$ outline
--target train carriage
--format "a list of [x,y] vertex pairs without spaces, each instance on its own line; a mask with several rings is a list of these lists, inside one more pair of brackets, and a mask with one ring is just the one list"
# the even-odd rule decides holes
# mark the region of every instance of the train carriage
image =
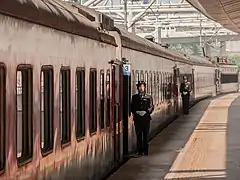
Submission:
[[[130,77],[131,83],[127,85],[131,85],[131,94],[137,93],[136,85],[139,80],[145,80],[147,84],[147,89],[148,93],[152,95],[155,107],[151,129],[151,132],[158,127],[169,116],[165,115],[166,113],[166,106],[168,106],[166,99],[165,86],[166,88],[167,83],[172,83],[174,62],[172,60],[174,55],[170,53],[166,49],[139,37],[133,36],[133,35],[122,30],[118,30],[121,32],[114,34],[117,40],[119,39],[118,43],[122,46],[118,47],[118,51],[119,59],[123,58],[129,61],[131,65],[131,70],[132,72]],[[123,122],[125,126],[128,126],[127,130],[128,135],[123,135],[126,139],[123,138],[121,144],[126,147],[122,148],[127,152],[122,152],[123,154],[135,151],[135,136],[133,122],[131,116],[128,122]],[[123,106],[130,106],[126,104],[130,101],[126,101]],[[125,114],[122,116],[126,117],[129,112],[125,111],[126,115]],[[159,121],[159,117],[163,117],[167,116]],[[173,115],[173,112],[170,113]],[[172,99],[171,97],[168,99]]]
[[[2,88],[6,87],[6,97],[1,99],[1,113],[6,110],[1,119],[0,179],[49,178],[70,178],[76,175],[80,178],[95,178],[104,174],[110,170],[113,162],[113,148],[114,144],[112,139],[113,133],[113,103],[109,101],[113,98],[113,92],[108,91],[108,87],[114,83],[110,61],[116,58],[116,43],[113,37],[98,30],[99,25],[82,16],[72,7],[57,1],[33,1],[33,4],[28,1],[11,0],[11,1],[0,1],[0,30],[1,40],[0,44],[1,78],[1,96],[4,97],[5,90]],[[95,171],[101,169],[103,171]]]
[[[200,74],[196,72],[204,71],[209,72],[204,74],[206,76],[214,76],[215,65],[205,58],[189,57],[187,56],[162,47],[157,44],[133,35],[123,30],[118,29],[118,32],[112,32],[113,36],[117,39],[117,43],[122,46],[117,48],[117,58],[127,60],[131,65],[131,76],[129,80],[131,83],[127,85],[131,86],[130,92],[133,94],[137,93],[136,85],[138,81],[145,80],[147,85],[147,93],[151,94],[153,98],[155,109],[153,113],[150,131],[150,134],[154,135],[162,124],[166,122],[171,122],[168,120],[180,113],[182,103],[181,102],[181,96],[173,89],[179,89],[183,76],[187,76],[192,85],[191,101],[192,103],[196,100],[214,95],[215,88],[211,88],[215,86],[212,78],[211,77],[207,84],[203,84],[201,88],[202,93],[195,94],[195,91],[199,89],[195,80],[199,79]],[[133,122],[128,110],[127,109],[123,115],[123,129],[128,129],[128,131],[123,131],[123,138],[121,138],[120,143],[125,151],[120,153],[124,155],[135,150],[135,144],[136,138],[135,136]],[[125,94],[125,98],[129,97],[129,99],[124,101],[124,106],[128,106],[129,100],[131,96]],[[206,95],[204,92],[205,89]]]
[[[183,76],[187,76],[192,85],[191,101],[216,94],[215,81],[208,77],[213,77],[216,67],[210,61],[203,58],[191,57],[165,48],[157,44],[114,27],[109,18],[97,12],[75,4],[52,0],[43,1],[39,0],[26,1],[16,0],[1,0],[0,8],[0,109],[0,179],[70,179],[74,178],[85,179],[100,179],[123,161],[124,157],[135,151],[135,136],[133,122],[129,107],[132,94],[136,93],[136,83],[140,80],[145,80],[147,84],[147,92],[153,96],[155,108],[151,125],[150,135],[154,135],[164,126],[170,122],[181,110],[181,99],[179,91],[180,84]],[[123,73],[123,66],[128,64],[132,69],[128,75]],[[104,24],[103,19],[109,24]]]
[[238,92],[239,90],[239,81],[238,77],[239,73],[239,69],[237,65],[228,63],[224,64],[225,63],[221,63],[219,64],[220,78],[220,93]]
[[195,99],[200,98],[205,96],[207,97],[211,96],[215,96],[216,94],[215,74],[215,69],[216,65],[211,62],[210,59],[205,58],[201,57],[194,56],[190,56],[190,58],[193,62],[194,83],[194,87],[193,91],[194,97]]

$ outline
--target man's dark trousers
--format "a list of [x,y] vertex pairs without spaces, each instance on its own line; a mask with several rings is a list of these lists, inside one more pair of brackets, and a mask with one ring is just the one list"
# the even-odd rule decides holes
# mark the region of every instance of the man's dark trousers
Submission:
[[137,145],[138,153],[140,154],[145,153],[143,154],[148,155],[148,138],[150,126],[150,120],[144,116],[143,117],[139,116],[135,119],[134,124],[137,137]]
[[189,95],[188,94],[186,95],[182,95],[182,99],[183,109],[183,113],[185,114],[189,114]]

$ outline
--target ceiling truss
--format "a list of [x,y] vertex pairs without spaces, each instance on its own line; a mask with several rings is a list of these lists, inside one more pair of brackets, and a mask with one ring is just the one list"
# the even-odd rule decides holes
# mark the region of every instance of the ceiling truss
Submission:
[[142,36],[148,35],[152,35],[157,39],[159,36],[159,33],[162,38],[180,37],[199,36],[209,36],[234,35],[235,33],[223,28],[221,25],[209,19],[203,15],[194,8],[188,3],[184,0],[86,0],[88,1],[80,0],[74,0],[83,5],[88,6],[109,16],[114,19],[115,23],[131,32],[135,33]]

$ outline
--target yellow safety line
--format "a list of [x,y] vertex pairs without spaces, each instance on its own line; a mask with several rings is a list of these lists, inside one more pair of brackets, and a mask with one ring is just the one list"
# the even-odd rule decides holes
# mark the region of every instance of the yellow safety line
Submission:
[[209,178],[226,178],[226,170],[227,132],[228,113],[228,109],[231,104],[240,94],[230,94],[212,101],[208,107],[184,148],[180,152],[172,166],[169,172],[164,179],[182,179]]

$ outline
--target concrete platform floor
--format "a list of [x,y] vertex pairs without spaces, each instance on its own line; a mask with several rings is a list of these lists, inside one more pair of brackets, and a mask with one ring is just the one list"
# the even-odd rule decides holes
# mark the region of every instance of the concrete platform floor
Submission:
[[234,180],[240,180],[240,94],[236,93],[237,94],[230,94],[216,98],[204,100],[196,105],[190,110],[190,114],[186,116],[182,116],[176,120],[150,142],[149,156],[144,156],[131,159],[114,174],[108,180],[146,180],[183,179],[187,180],[194,179],[212,179],[221,180],[225,179]]

